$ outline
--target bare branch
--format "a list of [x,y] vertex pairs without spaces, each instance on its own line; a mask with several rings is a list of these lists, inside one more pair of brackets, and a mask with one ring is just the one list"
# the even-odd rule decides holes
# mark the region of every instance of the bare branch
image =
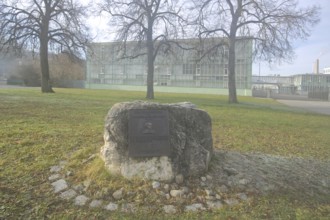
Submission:
[[[123,57],[135,58],[146,54],[148,63],[147,98],[153,98],[153,82],[154,62],[160,51],[169,51],[169,49],[174,43],[179,36],[184,37],[183,27],[180,31],[180,28],[185,25],[186,21],[181,14],[182,7],[177,0],[103,0],[103,4],[99,6],[102,12],[107,12],[112,18],[110,25],[117,29],[117,38],[122,44]],[[134,41],[134,43],[128,45],[129,41]]]
[[228,38],[229,50],[229,59],[228,63],[229,69],[229,89],[230,101],[237,102],[236,98],[235,77],[235,43],[242,38],[249,41],[253,40],[253,55],[255,59],[261,59],[269,61],[289,61],[293,56],[292,40],[300,39],[304,39],[309,36],[310,28],[319,21],[319,8],[315,6],[306,8],[298,8],[298,0],[280,0],[276,1],[272,0],[194,0],[195,7],[193,11],[198,11],[198,19],[194,20],[199,34],[199,38],[209,38],[223,35]]
[[2,48],[6,45],[13,44],[18,48],[30,47],[39,50],[42,74],[42,91],[48,92],[52,91],[49,82],[49,74],[48,55],[49,45],[55,48],[57,47],[77,54],[84,51],[89,40],[87,27],[83,24],[82,20],[87,10],[79,5],[70,0],[13,0],[5,2],[3,0],[0,4],[0,33]]

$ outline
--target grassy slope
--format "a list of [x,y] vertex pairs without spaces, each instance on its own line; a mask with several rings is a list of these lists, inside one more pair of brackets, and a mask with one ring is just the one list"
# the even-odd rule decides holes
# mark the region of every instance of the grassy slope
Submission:
[[[34,218],[48,217],[53,219],[64,218],[103,218],[109,215],[108,211],[81,209],[54,197],[48,179],[50,166],[57,164],[60,160],[67,159],[71,161],[70,166],[76,172],[75,181],[82,180],[87,176],[100,179],[99,186],[109,181],[115,185],[123,184],[123,180],[115,180],[100,167],[100,161],[95,160],[93,167],[84,167],[80,165],[81,160],[98,151],[103,142],[103,120],[110,107],[117,102],[143,99],[144,93],[137,92],[94,90],[57,89],[55,94],[41,94],[39,89],[0,89],[0,218],[19,218],[23,216]],[[256,151],[266,153],[287,156],[311,157],[318,159],[329,159],[330,134],[330,117],[302,112],[293,111],[271,100],[266,100],[240,97],[241,105],[228,105],[225,96],[180,94],[156,94],[156,102],[174,102],[189,101],[209,112],[213,121],[213,134],[215,147],[225,149],[246,152]],[[297,201],[293,203],[290,199],[282,196],[276,196],[271,198],[263,197],[255,198],[252,202],[243,204],[235,207],[222,209],[218,212],[194,215],[182,214],[180,218],[197,218],[217,219],[221,217],[226,218],[240,218],[251,219],[260,218],[305,219],[326,217],[329,213],[330,209],[329,205],[313,203],[306,201]],[[120,218],[125,217],[120,213],[114,213],[110,216]],[[163,217],[154,212],[150,218]],[[134,187],[134,183],[127,183],[127,187]],[[145,214],[141,213],[141,219],[145,219]]]

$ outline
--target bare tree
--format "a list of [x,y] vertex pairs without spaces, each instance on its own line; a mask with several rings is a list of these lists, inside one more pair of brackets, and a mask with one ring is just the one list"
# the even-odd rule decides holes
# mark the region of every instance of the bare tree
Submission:
[[[128,58],[135,58],[142,55],[147,55],[147,90],[146,99],[153,99],[154,97],[153,79],[154,75],[154,63],[158,53],[162,50],[165,51],[170,49],[173,44],[179,44],[174,40],[179,37],[180,33],[183,33],[184,20],[180,15],[182,7],[178,5],[179,1],[175,0],[103,0],[103,2],[100,6],[101,10],[111,15],[112,19],[110,23],[111,27],[117,28],[117,39],[122,42],[123,57]],[[133,45],[127,43],[134,40],[134,51],[126,45]]]
[[83,24],[83,19],[87,10],[81,5],[71,0],[13,0],[11,1],[1,1],[0,6],[0,36],[1,48],[6,45],[10,45],[19,50],[26,49],[34,52],[35,49],[39,50],[40,62],[42,77],[41,88],[42,92],[53,92],[50,80],[48,57],[49,50],[66,50],[73,54],[81,53],[88,41],[88,36],[87,27]]
[[196,16],[199,29],[199,35],[201,38],[218,37],[224,37],[228,39],[227,43],[229,50],[228,66],[229,72],[228,86],[229,90],[229,103],[238,103],[236,92],[235,69],[235,46],[237,41],[244,39],[249,39],[253,40],[254,44],[253,50],[254,58],[265,60],[271,62],[275,60],[280,61],[290,61],[293,55],[292,42],[297,39],[304,39],[309,36],[310,28],[314,26],[319,20],[319,8],[315,6],[304,8],[299,8],[297,0],[198,0],[194,0]]

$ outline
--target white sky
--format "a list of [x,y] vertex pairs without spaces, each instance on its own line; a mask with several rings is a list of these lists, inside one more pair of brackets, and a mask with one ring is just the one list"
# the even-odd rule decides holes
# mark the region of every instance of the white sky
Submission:
[[[321,74],[324,68],[330,67],[330,0],[299,0],[299,2],[302,6],[306,6],[316,4],[321,7],[320,21],[312,30],[310,37],[306,40],[299,40],[294,43],[294,49],[296,56],[291,63],[283,63],[280,65],[275,65],[269,66],[269,64],[265,62],[257,62],[253,64],[253,75],[258,75],[260,70],[260,75],[282,75],[282,76],[298,74],[312,73],[314,64],[317,58],[319,61]],[[89,22],[92,27],[97,27],[94,31],[95,41],[109,41],[114,39],[114,33],[111,33],[107,24],[108,19],[103,16],[97,16],[89,19]],[[90,0],[79,0],[83,2],[87,2]],[[93,0],[93,4],[97,2]]]

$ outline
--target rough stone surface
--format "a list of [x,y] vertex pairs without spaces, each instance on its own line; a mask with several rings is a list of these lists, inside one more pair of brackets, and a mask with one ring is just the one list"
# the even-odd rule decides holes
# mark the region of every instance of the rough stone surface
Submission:
[[220,185],[222,186],[216,188],[217,192],[221,193],[225,193],[228,192],[228,187],[224,185]]
[[181,190],[182,190],[184,194],[188,194],[190,190],[189,189],[188,187],[182,187]]
[[166,156],[161,156],[163,157],[155,157],[143,159],[139,159],[127,158],[127,160],[126,161],[122,161],[121,168],[121,174],[125,177],[130,179],[136,177],[161,181],[165,181],[172,180],[173,178],[173,171],[170,159]]
[[239,201],[238,200],[233,198],[228,198],[230,199],[225,199],[224,201],[227,205],[231,206],[239,204]]
[[88,179],[83,182],[84,190],[84,191],[88,190],[88,189],[90,186],[92,182],[92,180]]
[[176,207],[173,205],[165,205],[163,208],[164,212],[167,214],[175,214],[177,211]]
[[212,190],[208,189],[205,189],[205,192],[207,196],[215,196],[215,194]]
[[159,183],[161,182],[155,181],[153,182],[152,183],[152,188],[155,189],[156,189],[160,188],[161,184]]
[[174,197],[181,197],[185,194],[183,190],[171,190],[170,193],[171,196]]
[[[211,129],[211,121],[210,117],[205,111],[198,109],[191,103],[163,104],[139,101],[133,102],[118,103],[111,108],[106,118],[104,137],[105,143],[101,150],[101,155],[107,168],[113,173],[120,174],[127,178],[139,177],[149,179],[161,181],[172,181],[176,175],[181,174],[189,176],[201,175],[207,171],[209,162],[213,152]],[[132,158],[128,157],[128,115],[130,109],[156,109],[167,110],[169,114],[169,140],[172,154],[168,156],[145,158]]]
[[77,194],[73,189],[68,189],[70,190],[65,191],[60,194],[60,196],[62,199],[69,200],[75,197]]
[[222,203],[219,201],[207,201],[206,204],[207,202],[207,206],[211,209],[219,209],[223,207]]
[[239,199],[244,201],[248,200],[248,196],[244,193],[238,193],[237,196]]
[[123,198],[123,188],[122,188],[118,190],[113,193],[112,195],[114,199],[119,200]]
[[57,193],[62,191],[68,188],[67,182],[63,179],[59,179],[61,180],[58,180],[52,183],[52,185],[54,188],[54,192]]
[[204,208],[203,204],[199,203],[194,203],[196,204],[189,205],[185,207],[185,211],[189,212],[189,211],[191,212],[195,212],[201,210],[205,210],[205,206]]
[[131,203],[124,203],[123,205],[122,203],[121,210],[121,211],[129,213],[131,213],[135,212],[136,208],[135,204]]
[[214,178],[212,176],[208,175],[207,174],[206,178],[209,182],[210,181]]
[[87,202],[89,199],[89,198],[84,195],[80,195],[76,197],[75,200],[75,205],[80,206],[84,206]]
[[54,166],[53,165],[50,169],[51,174],[52,173],[56,173],[60,171],[61,171],[62,167],[57,165]]
[[73,189],[80,193],[83,192],[84,188],[83,184],[79,184],[74,186],[73,185]]
[[96,208],[101,207],[101,206],[103,202],[102,200],[93,200],[89,205],[89,207],[94,208]]
[[182,174],[178,174],[180,175],[176,175],[175,178],[175,182],[178,184],[182,184],[184,182],[184,178]]
[[170,191],[170,185],[169,184],[165,184],[163,187],[165,193],[169,193]]
[[114,211],[118,209],[118,205],[116,203],[110,202],[106,207],[105,205],[105,209],[109,211]]
[[48,180],[51,181],[52,181],[56,180],[60,178],[60,174],[54,174],[50,176],[49,176]]
[[66,175],[67,177],[72,176],[73,176],[73,172],[71,171],[67,171]]

